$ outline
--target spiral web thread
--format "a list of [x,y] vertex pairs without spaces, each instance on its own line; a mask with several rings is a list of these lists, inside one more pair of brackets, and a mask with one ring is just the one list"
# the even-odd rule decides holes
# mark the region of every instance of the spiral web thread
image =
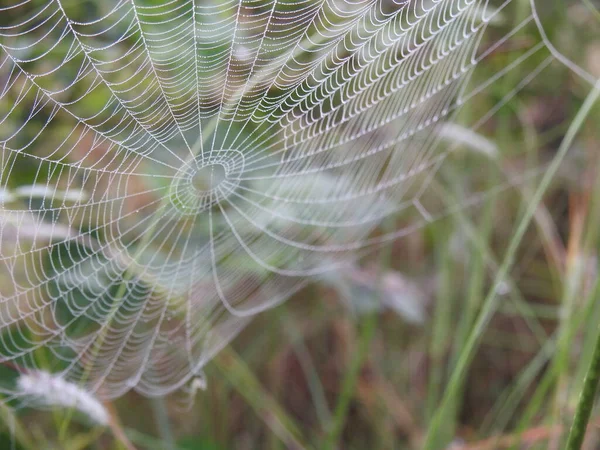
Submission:
[[[510,1],[452,0],[377,1],[369,0],[95,1],[27,0],[0,7],[0,140],[2,147],[1,269],[12,286],[0,299],[0,358],[27,368],[45,367],[110,399],[133,388],[146,395],[164,395],[185,385],[222,346],[228,343],[253,315],[288,298],[314,276],[342,267],[369,247],[407,233],[408,227],[373,238],[373,232],[385,218],[413,209],[427,223],[445,212],[431,210],[420,200],[451,149],[438,145],[440,127],[464,104],[533,56],[541,63],[474,126],[482,125],[501,105],[554,60],[563,63],[590,84],[595,79],[557,51],[546,36],[532,2],[529,16],[485,51],[478,47],[489,24],[510,7]],[[538,27],[539,41],[528,44],[519,57],[484,82],[470,83],[476,64],[527,27]],[[40,359],[39,348],[52,356]]]

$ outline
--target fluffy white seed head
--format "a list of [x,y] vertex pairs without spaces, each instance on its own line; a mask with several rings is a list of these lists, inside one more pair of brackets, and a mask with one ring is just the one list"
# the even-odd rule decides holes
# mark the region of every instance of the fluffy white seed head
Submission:
[[53,406],[67,408],[74,408],[89,417],[94,423],[105,426],[109,423],[109,415],[105,408],[102,404],[94,395],[73,383],[69,382],[58,376],[42,371],[36,371],[20,375],[17,382],[18,393],[23,396],[30,398],[32,402],[45,406]]

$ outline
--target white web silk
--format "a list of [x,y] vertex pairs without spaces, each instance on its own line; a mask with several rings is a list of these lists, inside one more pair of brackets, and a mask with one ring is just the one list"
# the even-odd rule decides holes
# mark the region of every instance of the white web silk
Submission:
[[163,395],[182,386],[257,313],[286,299],[312,277],[347,264],[362,248],[401,233],[372,237],[373,230],[386,218],[411,207],[428,222],[434,215],[420,203],[420,196],[449,151],[436,145],[440,133],[436,131],[459,107],[525,59],[542,55],[540,69],[557,59],[590,83],[594,78],[564,57],[550,44],[534,11],[514,29],[540,26],[539,41],[530,44],[520,59],[480,85],[467,87],[472,73],[481,58],[479,44],[488,24],[511,3],[476,0],[220,0],[24,1],[0,7],[0,136],[2,173],[0,231],[1,269],[12,288],[2,292],[0,307],[0,358],[32,369],[41,366],[36,349],[51,351],[50,365],[67,380],[83,383],[103,397],[116,397],[133,388],[146,395]]

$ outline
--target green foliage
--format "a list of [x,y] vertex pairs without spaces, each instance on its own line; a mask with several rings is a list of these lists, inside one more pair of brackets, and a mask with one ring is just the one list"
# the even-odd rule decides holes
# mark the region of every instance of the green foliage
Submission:
[[[208,390],[194,393],[195,402],[189,411],[182,410],[179,399],[165,399],[161,426],[174,437],[176,450],[282,449],[286,448],[401,449],[445,449],[453,442],[460,449],[462,440],[487,442],[492,449],[529,444],[527,431],[534,428],[542,435],[532,448],[561,448],[565,434],[540,432],[568,428],[594,354],[600,310],[597,269],[600,245],[600,162],[598,158],[600,109],[584,102],[589,89],[561,65],[551,64],[516,97],[506,97],[512,86],[546,62],[549,53],[540,51],[468,104],[455,119],[459,123],[473,123],[493,106],[505,101],[492,120],[478,130],[499,147],[495,160],[459,145],[420,200],[429,209],[447,211],[468,194],[503,187],[497,194],[484,196],[479,204],[419,227],[406,236],[364,255],[359,269],[383,275],[388,271],[400,272],[422,289],[428,315],[423,325],[392,311],[374,308],[379,299],[367,298],[369,308],[346,308],[329,283],[317,283],[297,294],[289,305],[263,313],[207,368]],[[73,316],[73,306],[83,307],[103,289],[105,297],[142,301],[143,296],[128,296],[128,292],[150,292],[150,283],[130,273],[127,290],[119,280],[125,275],[93,270],[104,263],[103,258],[87,258],[85,244],[70,242],[53,246],[41,259],[44,266],[65,268],[48,287],[52,296],[65,293],[55,307],[61,322],[69,324],[70,337],[97,326],[92,320]],[[117,448],[166,449],[168,444],[156,425],[150,401],[132,392],[111,404],[122,429],[106,430],[90,448],[101,450]],[[20,426],[30,432],[35,448],[77,448],[79,436],[89,431],[87,425],[40,418],[40,413],[20,409]],[[594,30],[588,19],[569,34],[563,34],[565,15],[542,17],[561,45],[592,47]],[[33,169],[21,155],[15,155],[13,167],[20,177],[5,188],[11,189],[53,179],[58,169],[52,162]],[[525,54],[527,46],[522,49],[497,51],[472,74],[472,84],[487,79]],[[26,331],[17,325],[1,336],[0,347],[14,353],[30,344]],[[269,273],[231,255],[221,261],[223,269],[241,268],[264,280]],[[79,107],[82,115],[105,101],[106,92],[100,89],[90,92]],[[70,268],[93,272],[86,287],[69,288]],[[399,227],[424,221],[415,207],[400,212],[394,225]],[[87,7],[107,8],[102,2],[65,2],[73,17],[84,17]],[[545,169],[519,182],[510,182],[523,174],[519,168],[537,169],[564,157],[564,163],[551,166],[552,176]],[[527,43],[538,38],[535,26],[524,25],[514,42]],[[17,373],[9,367],[0,367],[0,388],[14,383]],[[62,367],[54,353],[42,350],[35,355],[50,368]],[[514,24],[494,23],[489,44],[503,36]],[[518,22],[528,16],[527,2],[513,1],[514,12]],[[587,109],[574,130],[568,131],[569,118],[584,105]],[[259,120],[244,132],[262,134],[268,126]],[[5,429],[0,436],[0,449],[10,448],[12,439]],[[328,179],[316,176],[305,182],[325,189]],[[270,262],[277,266],[287,255],[274,253]],[[363,289],[352,300],[367,303],[358,297],[377,292]],[[207,224],[200,224],[202,237],[209,240]],[[593,392],[585,396],[585,406],[593,404]],[[91,224],[93,239],[103,234]],[[2,276],[2,289],[14,282]],[[17,124],[11,123],[0,132],[9,133]],[[551,109],[561,118],[544,116]],[[169,189],[160,179],[154,187]],[[341,275],[333,283],[349,283]],[[269,94],[274,97],[283,93],[274,88]],[[39,128],[47,116],[36,117]],[[138,249],[138,240],[127,243]],[[18,440],[16,449],[27,448]],[[26,109],[18,115],[26,120]],[[139,39],[137,32],[127,38]],[[42,44],[35,52],[47,50]]]

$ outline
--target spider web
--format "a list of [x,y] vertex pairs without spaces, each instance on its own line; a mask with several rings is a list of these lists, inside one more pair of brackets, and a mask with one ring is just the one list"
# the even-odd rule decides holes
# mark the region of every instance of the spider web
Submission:
[[[519,82],[471,128],[476,129],[554,60],[564,64],[590,84],[596,79],[557,51],[545,33],[532,1],[529,13],[507,36],[497,36],[493,47],[479,48],[487,26],[511,8],[510,1],[456,0],[377,1],[373,0],[91,1],[27,0],[0,7],[0,32],[1,252],[2,270],[11,283],[10,294],[3,293],[0,305],[0,358],[28,368],[48,367],[106,397],[116,397],[133,388],[146,395],[164,395],[185,385],[258,312],[282,302],[316,276],[345,266],[373,245],[387,242],[448,213],[423,201],[434,177],[452,149],[439,144],[442,128],[462,106],[532,57],[540,61],[535,71]],[[527,43],[519,56],[483,81],[471,82],[477,64],[528,27],[537,28],[539,40]],[[389,234],[372,234],[384,220],[410,210],[423,219]],[[51,352],[50,361],[40,361],[39,349]]]

